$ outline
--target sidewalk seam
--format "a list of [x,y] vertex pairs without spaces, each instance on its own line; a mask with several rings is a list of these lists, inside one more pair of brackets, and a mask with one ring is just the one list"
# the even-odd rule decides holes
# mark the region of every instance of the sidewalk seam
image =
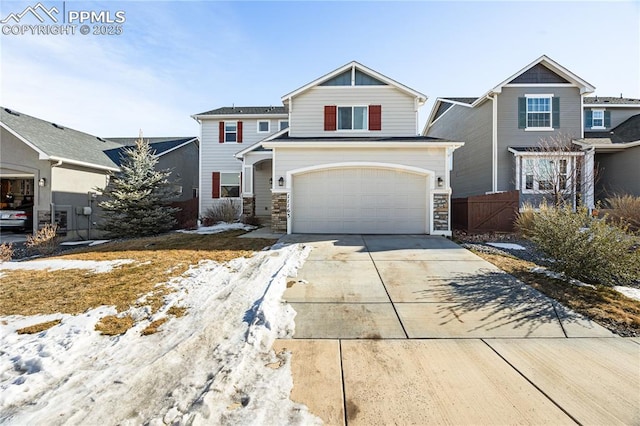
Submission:
[[339,347],[340,366],[341,376],[341,381],[343,397],[342,399],[343,405],[343,417],[344,425],[347,426],[347,412],[346,393],[344,375],[343,361],[342,346],[342,339],[338,339]]

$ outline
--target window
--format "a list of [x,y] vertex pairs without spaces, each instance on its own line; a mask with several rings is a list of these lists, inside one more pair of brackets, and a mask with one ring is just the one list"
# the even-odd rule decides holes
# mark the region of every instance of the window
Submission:
[[604,128],[604,111],[602,110],[592,110],[592,127],[596,128],[600,127]]
[[289,123],[288,120],[280,120],[279,123],[279,130],[283,130],[289,127]]
[[551,128],[551,98],[537,98],[527,97],[527,128]]
[[240,173],[220,173],[220,198],[240,197]]
[[337,130],[366,130],[368,127],[367,123],[368,121],[367,106],[352,106],[347,107],[337,107]]
[[224,125],[224,141],[227,142],[236,142],[237,140],[237,123],[235,122],[225,122]]
[[540,191],[541,192],[557,190],[563,191],[568,189],[568,182],[569,164],[567,158],[556,158],[552,159],[546,158],[524,158],[522,165],[522,185],[521,189],[526,192]]
[[585,121],[585,128],[590,129],[603,129],[611,127],[611,114],[609,110],[603,109],[592,109],[590,110],[586,110],[584,115]]
[[258,121],[257,124],[257,132],[260,133],[269,133],[270,131],[270,122],[268,121]]
[[518,127],[527,130],[551,130],[560,127],[560,98],[550,95],[532,94],[534,95],[525,95],[525,97],[518,98]]

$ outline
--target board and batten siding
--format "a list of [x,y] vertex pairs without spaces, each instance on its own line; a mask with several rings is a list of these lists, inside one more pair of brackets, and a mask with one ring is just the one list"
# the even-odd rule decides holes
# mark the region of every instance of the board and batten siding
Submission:
[[465,145],[454,152],[453,157],[453,169],[451,176],[452,197],[463,197],[482,194],[492,190],[492,105],[490,101],[474,108],[454,105],[427,130],[427,136],[459,141],[464,141]]
[[444,176],[446,165],[446,155],[445,148],[438,147],[428,148],[403,148],[399,149],[389,148],[287,148],[279,147],[275,149],[275,180],[286,176],[286,172],[301,168],[326,164],[350,162],[375,162],[411,166],[433,171],[436,176]]
[[[540,87],[504,87],[502,93],[497,96],[498,102],[498,191],[507,191],[515,189],[515,164],[514,155],[507,150],[511,146],[526,147],[536,147],[550,137],[567,136],[567,140],[581,137],[582,123],[581,96],[578,87],[550,87],[541,85]],[[560,98],[560,127],[551,131],[528,131],[518,128],[518,99],[526,94],[551,94],[555,97]]]
[[[230,172],[241,172],[242,161],[234,157],[236,153],[250,146],[278,130],[278,120],[285,120],[287,116],[283,115],[282,117],[272,118],[243,117],[230,119],[222,118],[204,119],[201,124],[200,165],[200,182],[199,187],[200,209],[201,214],[214,204],[212,196],[212,172],[217,171],[225,173]],[[219,143],[219,121],[243,121],[243,139],[242,143],[235,142]],[[257,121],[270,121],[270,133],[257,133]]]
[[[311,89],[293,98],[290,107],[290,137],[350,136],[366,136],[370,135],[383,136],[416,136],[417,117],[413,97],[390,86],[319,86]],[[381,105],[382,109],[382,127],[380,131],[339,131],[324,131],[324,109],[325,105],[348,106],[358,106]]]

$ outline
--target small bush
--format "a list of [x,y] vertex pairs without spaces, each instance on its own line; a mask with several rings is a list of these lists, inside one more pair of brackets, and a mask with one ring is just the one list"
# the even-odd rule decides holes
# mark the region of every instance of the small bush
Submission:
[[238,218],[240,214],[240,203],[236,200],[226,199],[216,203],[205,211],[201,219],[204,226],[211,226],[219,222],[235,222]]
[[247,216],[242,219],[242,221],[243,223],[248,225],[255,226],[260,226],[261,223],[260,218],[259,218],[255,216]]
[[58,246],[59,239],[57,235],[57,225],[46,224],[32,236],[27,236],[25,246],[30,249],[38,251],[40,254],[47,255],[53,253]]
[[0,262],[5,261],[10,261],[12,258],[14,251],[13,244],[11,243],[3,243],[1,244],[0,245]]
[[534,213],[529,238],[536,243],[541,251],[556,260],[553,268],[571,277],[594,284],[611,285],[629,284],[640,279],[640,251],[633,249],[633,240],[623,227],[589,216],[586,208],[579,208],[576,213],[569,207],[559,208],[545,207]]
[[[515,223],[515,228],[518,233],[524,237],[527,238],[531,237],[533,228],[535,213],[536,211],[532,205],[528,203],[525,203],[522,208],[517,217]],[[541,208],[546,208],[546,204],[543,204]]]
[[640,230],[640,196],[624,195],[617,195],[606,199],[606,203],[610,206],[610,210],[608,212],[608,218],[611,222],[626,225],[632,230],[636,232]]

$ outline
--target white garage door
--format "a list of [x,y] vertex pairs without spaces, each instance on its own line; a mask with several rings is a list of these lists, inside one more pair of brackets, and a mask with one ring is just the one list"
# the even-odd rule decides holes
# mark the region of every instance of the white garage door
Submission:
[[292,232],[297,233],[406,234],[416,233],[421,234],[428,233],[427,196],[427,176],[398,170],[374,168],[340,168],[315,171],[293,176],[292,192]]

